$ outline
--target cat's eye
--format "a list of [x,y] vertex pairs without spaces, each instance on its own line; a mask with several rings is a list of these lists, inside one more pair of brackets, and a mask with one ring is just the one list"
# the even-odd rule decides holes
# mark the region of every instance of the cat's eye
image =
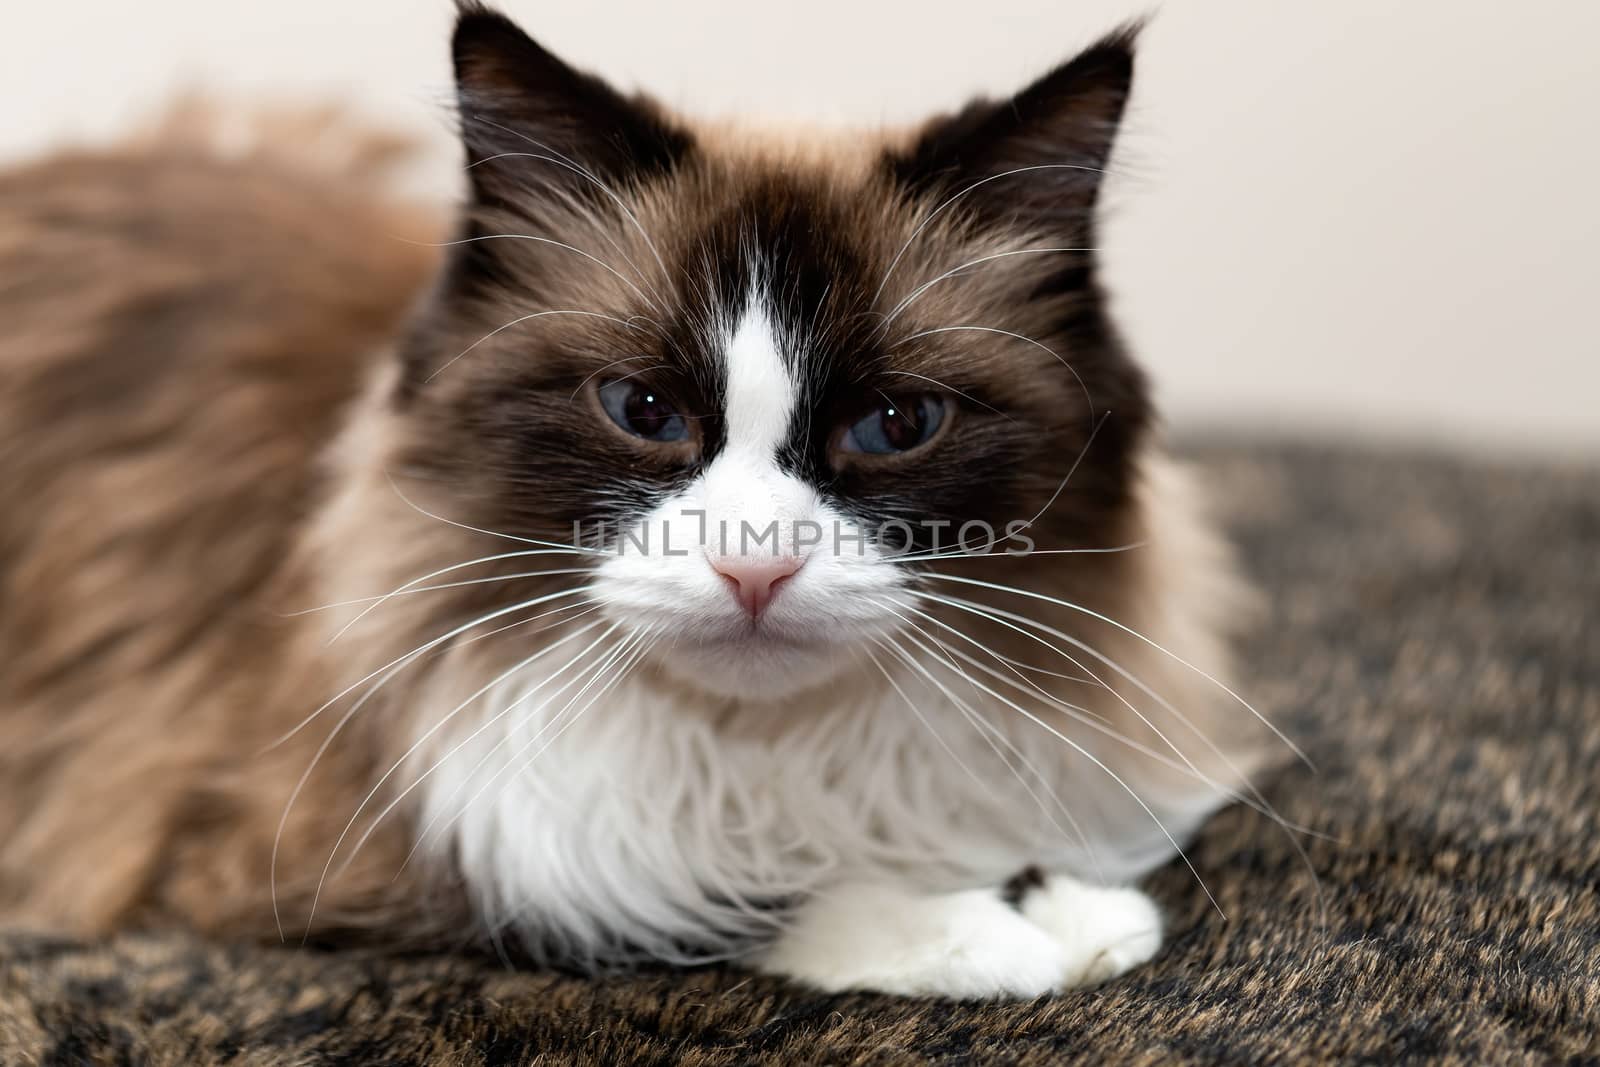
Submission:
[[679,412],[671,399],[656,389],[637,380],[619,379],[602,385],[598,391],[602,407],[615,423],[630,434],[647,440],[666,443],[686,441],[690,435],[688,420]]
[[841,451],[876,455],[891,455],[910,451],[930,441],[946,421],[948,404],[944,397],[929,393],[897,400],[885,397],[865,414],[847,426],[838,441]]

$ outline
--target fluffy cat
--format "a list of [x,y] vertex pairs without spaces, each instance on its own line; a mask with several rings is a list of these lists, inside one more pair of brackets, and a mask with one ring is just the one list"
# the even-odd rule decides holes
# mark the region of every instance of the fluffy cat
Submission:
[[80,933],[180,922],[220,937],[512,944],[537,961],[585,967],[726,959],[822,987],[955,996],[1029,996],[1104,979],[1152,957],[1161,943],[1158,909],[1126,882],[1159,863],[1218,805],[1236,797],[1261,749],[1259,724],[1227,687],[1227,636],[1248,603],[1186,473],[1160,452],[1145,379],[1118,337],[1096,278],[1095,205],[1133,78],[1134,33],[1111,35],[1005,102],[981,102],[903,133],[784,136],[693,124],[568,67],[496,12],[463,4],[453,43],[469,192],[452,231],[388,193],[363,140],[334,166],[292,128],[230,153],[170,136],[141,148],[57,158],[0,179],[0,830],[0,917]]

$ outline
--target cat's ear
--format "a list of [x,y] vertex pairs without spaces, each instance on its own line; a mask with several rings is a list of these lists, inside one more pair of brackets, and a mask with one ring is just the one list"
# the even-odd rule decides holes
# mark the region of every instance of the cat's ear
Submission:
[[1092,229],[1092,214],[1132,85],[1137,25],[1129,25],[1111,34],[1005,101],[977,100],[958,113],[931,121],[908,149],[889,158],[891,173],[913,189],[947,195],[959,194],[967,210],[992,219],[1046,230],[1064,238],[1083,239]]
[[461,0],[452,46],[462,136],[473,193],[480,204],[530,206],[520,201],[553,191],[581,196],[600,195],[600,188],[669,169],[692,144],[688,135],[666,120],[649,101],[624,96],[596,76],[577,71],[530,38],[508,18],[472,0]]

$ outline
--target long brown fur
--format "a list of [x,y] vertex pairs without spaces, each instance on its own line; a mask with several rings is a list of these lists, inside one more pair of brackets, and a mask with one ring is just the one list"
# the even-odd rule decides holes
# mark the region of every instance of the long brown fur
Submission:
[[[253,127],[265,140],[239,153],[221,149],[205,116],[187,116],[136,147],[62,155],[0,177],[0,482],[7,502],[0,532],[0,911],[7,919],[86,932],[179,917],[206,930],[265,935],[271,922],[267,865],[287,797],[322,733],[308,731],[269,751],[312,707],[325,682],[317,656],[295,651],[305,634],[282,614],[315,595],[286,569],[301,524],[328,490],[318,465],[331,434],[435,267],[438,218],[385,197],[377,168],[393,150],[389,141],[280,116]],[[304,874],[320,869],[331,825],[358,802],[378,749],[350,743],[328,753],[333,768],[296,807],[280,860],[284,911],[306,918]],[[341,883],[355,900],[380,900],[398,863],[378,841],[371,849],[372,878],[355,871]],[[311,131],[345,154],[329,164],[300,149]]]

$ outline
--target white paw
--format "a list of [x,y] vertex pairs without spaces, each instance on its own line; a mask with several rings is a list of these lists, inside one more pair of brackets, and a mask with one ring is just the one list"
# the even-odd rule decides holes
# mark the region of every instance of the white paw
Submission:
[[1082,986],[1099,983],[1121,974],[1153,957],[1161,945],[1162,925],[1160,914],[1153,902],[1143,893],[1129,888],[1095,888],[1060,875],[1049,875],[1043,885],[1029,889],[1019,905],[1024,917],[1050,933],[1061,946],[1066,962],[1065,985]]
[[1069,981],[1068,957],[1059,941],[1003,901],[994,889],[924,895],[890,887],[857,885],[837,887],[802,906],[790,926],[756,966],[764,972],[786,976],[827,991],[863,990],[905,995],[930,995],[969,999],[1004,997],[1032,998],[1061,988]]

